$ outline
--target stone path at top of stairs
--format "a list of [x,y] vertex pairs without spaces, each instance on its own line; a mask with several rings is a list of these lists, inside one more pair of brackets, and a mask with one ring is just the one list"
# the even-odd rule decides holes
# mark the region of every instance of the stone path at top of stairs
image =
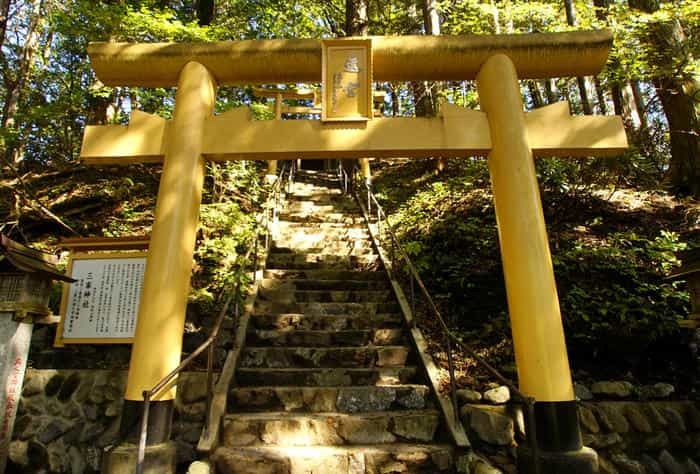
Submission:
[[236,381],[229,394],[221,445],[212,456],[218,473],[233,474],[368,474],[452,472],[453,447],[435,440],[442,421],[408,338],[398,303],[372,244],[357,204],[349,196],[343,196],[333,178],[321,172],[300,172],[280,221],[250,322],[249,329],[236,371]]

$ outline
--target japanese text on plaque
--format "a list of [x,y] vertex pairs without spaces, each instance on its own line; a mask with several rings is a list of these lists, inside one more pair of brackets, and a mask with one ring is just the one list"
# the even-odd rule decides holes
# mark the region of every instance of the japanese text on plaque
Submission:
[[102,338],[133,338],[145,268],[145,257],[135,258],[80,260],[73,261],[72,277],[77,280],[70,288],[64,323],[63,339]]

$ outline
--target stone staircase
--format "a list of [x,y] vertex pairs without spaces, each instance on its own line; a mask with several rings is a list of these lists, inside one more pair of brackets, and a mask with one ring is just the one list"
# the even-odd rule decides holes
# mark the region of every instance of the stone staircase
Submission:
[[221,445],[212,457],[218,473],[323,474],[327,473],[368,474],[452,472],[454,452],[446,437],[440,413],[424,377],[415,349],[411,346],[401,311],[371,241],[360,210],[352,198],[342,195],[334,178],[323,172],[300,172],[280,221],[248,328],[245,346],[241,351],[224,421]]

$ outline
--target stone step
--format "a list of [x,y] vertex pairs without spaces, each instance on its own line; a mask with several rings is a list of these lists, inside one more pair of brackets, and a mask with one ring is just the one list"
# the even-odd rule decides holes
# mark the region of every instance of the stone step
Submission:
[[292,251],[296,252],[331,253],[343,254],[352,249],[374,249],[368,236],[351,236],[346,233],[340,234],[330,233],[323,231],[318,232],[314,231],[296,231],[293,233],[279,233],[274,235],[270,245],[272,249],[279,248],[281,253]]
[[371,316],[382,313],[399,313],[401,310],[399,305],[394,299],[384,302],[344,303],[286,303],[270,301],[262,301],[258,299],[255,303],[254,308],[254,313],[259,314],[300,313],[307,315],[334,315],[357,316]]
[[229,391],[228,402],[229,413],[271,411],[300,412],[310,413],[323,412],[358,413],[391,410],[413,410],[426,408],[429,402],[430,389],[424,385],[383,385],[379,386],[319,387],[268,386],[254,387],[236,387]]
[[340,190],[340,182],[337,176],[318,176],[309,177],[302,175],[296,175],[295,178],[294,188],[302,190],[308,189],[329,190]]
[[333,223],[356,224],[361,224],[365,222],[364,218],[359,212],[354,214],[346,212],[324,213],[290,212],[282,212],[279,216],[280,222],[318,223]]
[[304,196],[291,194],[287,195],[286,199],[290,206],[298,205],[299,206],[324,206],[337,204],[341,206],[345,205],[357,207],[357,204],[352,196],[346,195],[328,194],[320,193],[312,196]]
[[323,188],[328,187],[336,188],[340,182],[337,173],[320,172],[320,174],[306,174],[301,169],[295,176],[295,182],[298,186],[302,187],[306,186]]
[[252,368],[240,367],[236,369],[236,381],[239,386],[250,386],[257,387],[262,385],[277,386],[306,386],[315,387],[338,386],[375,385],[390,385],[409,384],[415,380],[417,372],[416,367],[410,366],[405,367],[345,368],[317,369],[294,368],[280,369]]
[[358,414],[349,414],[333,412],[323,413],[301,414],[282,412],[248,413],[229,414],[224,417],[222,443],[230,447],[271,445],[284,446],[307,446],[326,445],[335,446],[365,444],[384,444],[404,441],[413,442],[427,442],[432,441],[440,420],[438,410],[409,410],[374,412]]
[[415,474],[431,474],[450,471],[455,462],[452,446],[446,445],[430,444],[432,445],[395,443],[390,445],[359,445],[344,447],[323,446],[305,447],[241,447],[234,449],[223,447],[217,448],[212,458],[218,474],[254,474],[263,473],[286,474],[383,474],[388,473]]
[[368,235],[364,230],[359,233],[362,235],[351,235],[355,234],[344,231],[340,232],[310,229],[300,230],[295,230],[292,232],[276,232],[271,240],[271,248],[289,249],[295,251],[310,251],[313,249],[329,249],[338,250],[342,255],[342,250],[358,248],[374,248]]
[[287,279],[267,278],[260,281],[260,288],[267,290],[325,290],[340,291],[363,290],[386,290],[390,289],[390,284],[388,280],[347,280],[325,279]]
[[335,213],[342,212],[352,214],[361,214],[360,208],[358,206],[353,200],[342,200],[338,199],[333,202],[326,202],[326,203],[310,200],[299,200],[291,201],[286,207],[284,212],[295,213],[305,213],[316,214]]
[[268,264],[271,268],[296,268],[303,269],[322,268],[327,265],[330,268],[338,267],[353,268],[362,268],[373,269],[379,265],[379,259],[377,255],[365,255],[361,256],[308,253],[270,253],[267,260]]
[[339,229],[337,230],[306,228],[307,229],[295,228],[294,229],[280,230],[274,233],[271,245],[289,248],[324,248],[328,245],[338,248],[356,247],[370,244],[369,235],[366,230],[352,229]]
[[332,181],[337,182],[338,178],[337,173],[320,170],[298,170],[295,174],[295,185],[302,187],[304,186],[325,187],[324,181]]
[[349,290],[345,291],[337,290],[300,290],[268,289],[260,288],[258,296],[261,300],[272,301],[280,303],[351,303],[382,302],[394,295],[390,290]]
[[263,277],[267,279],[293,279],[298,280],[302,279],[311,280],[329,280],[376,281],[387,281],[387,274],[383,271],[345,270],[326,270],[322,269],[318,270],[276,269],[272,267],[268,267],[263,273]]
[[294,186],[290,194],[294,197],[299,198],[310,199],[320,196],[343,196],[342,192],[339,188],[335,189],[328,188],[322,187],[312,187],[308,186],[304,187],[298,186]]
[[369,235],[366,224],[351,224],[327,222],[314,223],[290,222],[281,221],[277,224],[281,230],[289,229],[309,231],[317,230],[328,231],[332,231],[336,230],[341,231],[362,231],[364,237]]
[[428,409],[374,412],[358,414],[339,413],[338,412],[301,414],[282,412],[250,413],[238,413],[224,416],[223,444],[227,446],[262,446],[266,445],[289,446],[306,446],[323,445],[338,446],[360,444],[382,444],[406,441],[428,442],[432,440],[441,418],[437,411]]
[[[311,241],[293,242],[288,246],[279,246],[274,242],[269,252],[277,254],[316,254],[327,255],[350,256],[367,256],[375,254],[374,248],[370,242],[365,240],[353,240],[349,241],[345,240],[331,241],[318,239],[320,241]],[[318,246],[326,242],[328,245],[320,247]]]
[[[322,229],[308,227],[304,229],[300,228],[286,228],[280,227],[273,235],[272,244],[273,248],[296,250],[301,248],[336,249],[340,251],[345,250],[359,248],[374,248],[367,229],[348,228],[342,229],[341,228],[335,229],[330,228]],[[287,225],[290,223],[280,222],[281,227]]]
[[280,347],[269,346],[265,347],[246,347],[240,352],[239,367],[252,368],[339,368],[362,367],[400,367],[406,364],[411,349],[406,346],[391,346],[339,347],[328,348],[324,347]]
[[246,346],[283,346],[306,347],[353,346],[360,346],[371,345],[380,346],[405,344],[407,341],[403,329],[322,330],[297,330],[293,329],[279,330],[269,330],[253,329],[247,333]]
[[309,315],[294,313],[287,313],[283,314],[254,314],[250,319],[251,328],[274,330],[294,329],[299,330],[331,330],[374,329],[384,329],[401,328],[404,322],[403,316],[398,313],[377,314],[373,316],[320,315]]

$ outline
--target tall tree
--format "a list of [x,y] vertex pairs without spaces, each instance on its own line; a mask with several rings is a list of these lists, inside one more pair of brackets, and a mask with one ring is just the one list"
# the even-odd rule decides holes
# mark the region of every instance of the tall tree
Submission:
[[[441,24],[437,0],[421,0],[421,4],[423,15],[425,33],[428,35],[440,36],[441,32]],[[423,82],[421,89],[424,93],[423,105],[424,109],[423,115],[431,116],[435,115],[438,106],[437,101],[441,88],[440,84]],[[434,163],[434,168],[436,173],[441,173],[444,169],[446,165],[444,158],[438,158]]]
[[[671,155],[666,180],[676,192],[700,197],[700,141],[699,137],[700,125],[700,78],[696,69],[688,66],[696,63],[686,30],[678,17],[662,15],[651,17],[645,39],[648,43],[648,61],[652,71],[652,79],[667,119],[669,128]],[[662,6],[655,0],[629,0],[630,7],[649,14],[657,12]]]
[[[41,32],[41,25],[45,16],[44,5],[44,0],[32,0],[29,15],[26,37],[24,44],[20,50],[14,74],[9,74],[7,70],[4,75],[6,95],[1,122],[2,130],[8,131],[16,128],[16,115],[18,111],[21,97],[25,94],[38,46]],[[21,160],[22,138],[12,138],[5,136],[4,153],[7,161],[17,166]]]
[[12,0],[0,0],[0,49],[3,46],[6,32],[9,15],[10,7],[13,2]]
[[[585,77],[577,77],[577,81],[583,112],[587,115],[591,115],[593,112],[588,92],[588,85]],[[573,0],[564,0],[567,22],[568,26],[576,26],[576,14]]]
[[346,0],[346,22],[345,31],[347,36],[367,36],[369,31],[368,0]]
[[438,0],[422,0],[422,9],[426,34],[431,35],[440,35],[441,33],[440,17],[438,9]]

